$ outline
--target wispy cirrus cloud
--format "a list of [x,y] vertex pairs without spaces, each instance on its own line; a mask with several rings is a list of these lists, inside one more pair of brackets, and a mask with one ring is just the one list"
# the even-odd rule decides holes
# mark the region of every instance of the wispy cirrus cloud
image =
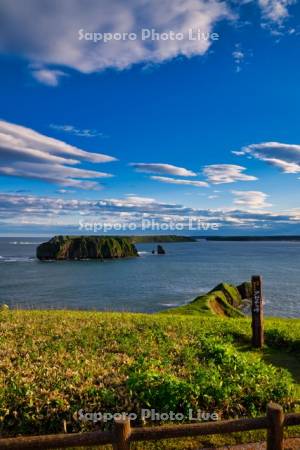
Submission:
[[209,185],[208,183],[204,181],[190,180],[173,178],[160,176],[151,176],[150,178],[153,180],[169,184],[183,185],[185,186],[204,187],[208,187]]
[[216,164],[212,165],[208,165],[204,167],[203,172],[207,178],[210,183],[215,184],[222,184],[231,183],[239,181],[254,181],[258,179],[254,176],[245,174],[244,172],[246,168],[242,166],[229,164]]
[[253,209],[261,209],[272,206],[272,204],[268,203],[267,202],[268,195],[266,193],[259,191],[239,191],[235,190],[231,192],[233,193],[235,197],[234,204],[238,207]]
[[243,147],[241,151],[237,151],[231,152],[239,156],[247,155],[265,162],[276,167],[280,169],[286,173],[300,173],[300,144],[288,144],[277,142],[263,142],[261,143],[253,144]]
[[134,167],[138,172],[157,174],[162,174],[182,176],[192,177],[197,175],[196,173],[192,171],[185,168],[180,167],[169,164],[161,163],[130,163],[130,166]]
[[245,152],[243,151],[232,151],[231,153],[237,156],[241,156],[245,155]]
[[233,52],[232,53],[233,59],[235,66],[235,70],[237,73],[241,72],[243,63],[244,63],[245,57],[245,53],[242,48],[240,43],[239,43],[235,45],[235,48]]
[[66,125],[50,124],[49,128],[54,129],[54,130],[81,137],[93,138],[94,137],[106,137],[103,133],[95,129],[81,128],[76,127],[72,125]]
[[99,185],[97,181],[93,181],[93,179],[106,178],[113,176],[107,173],[75,167],[72,166],[80,165],[82,161],[87,161],[93,163],[101,163],[115,161],[114,157],[98,153],[89,152],[68,144],[64,142],[47,136],[25,127],[4,121],[0,121],[0,174],[10,176],[14,176],[42,180],[61,185],[89,189],[97,188]]
[[262,12],[264,19],[280,24],[285,19],[289,16],[289,7],[296,3],[296,0],[257,0]]
[[66,73],[60,70],[51,69],[43,68],[35,68],[31,70],[31,72],[32,76],[38,81],[43,84],[54,87],[58,86],[59,83],[61,78],[68,75]]

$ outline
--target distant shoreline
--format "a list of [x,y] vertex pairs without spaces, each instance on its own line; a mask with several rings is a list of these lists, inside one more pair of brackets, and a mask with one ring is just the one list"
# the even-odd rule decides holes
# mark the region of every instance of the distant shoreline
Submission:
[[[273,241],[282,242],[286,241],[291,242],[300,242],[300,235],[285,235],[263,236],[251,236],[247,235],[243,236],[219,236],[191,235],[172,235],[168,234],[164,235],[141,235],[110,235],[106,234],[100,235],[88,234],[84,236],[96,237],[129,238],[134,244],[149,243],[173,243],[195,242],[200,240],[213,241]],[[6,235],[4,236],[0,236],[0,239],[24,239],[33,238],[35,239],[50,238],[50,235],[45,235],[15,236],[17,235],[10,236]],[[67,234],[72,237],[78,236],[78,235]]]
[[293,236],[277,235],[279,236],[216,236],[200,237],[197,236],[194,238],[199,239],[204,239],[208,241],[279,241],[299,241],[300,243],[300,237],[299,235]]

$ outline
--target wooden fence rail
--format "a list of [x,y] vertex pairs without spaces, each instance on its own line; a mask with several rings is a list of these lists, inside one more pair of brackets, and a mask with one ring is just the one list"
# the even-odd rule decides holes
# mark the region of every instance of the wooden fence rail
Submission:
[[4,438],[0,439],[0,450],[41,450],[63,448],[76,447],[99,446],[108,444],[112,445],[114,450],[130,450],[130,442],[143,441],[190,437],[205,435],[221,434],[257,430],[267,430],[267,450],[283,450],[283,427],[300,425],[300,414],[284,414],[281,406],[270,402],[267,409],[267,414],[265,417],[240,419],[201,423],[174,425],[168,425],[153,427],[143,427],[131,428],[129,419],[115,421],[113,430],[109,432],[98,431],[93,432],[39,436],[11,438]]

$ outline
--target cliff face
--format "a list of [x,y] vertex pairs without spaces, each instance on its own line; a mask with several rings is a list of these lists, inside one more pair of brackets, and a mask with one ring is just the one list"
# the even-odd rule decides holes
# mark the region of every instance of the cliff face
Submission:
[[71,260],[94,259],[101,259],[120,258],[138,256],[137,250],[133,243],[128,238],[93,236],[55,236],[47,242],[43,243],[37,247],[37,258],[41,260]]

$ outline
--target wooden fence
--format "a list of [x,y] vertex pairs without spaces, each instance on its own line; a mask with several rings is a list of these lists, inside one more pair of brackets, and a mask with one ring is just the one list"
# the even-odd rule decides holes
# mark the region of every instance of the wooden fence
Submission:
[[246,418],[213,422],[175,425],[169,425],[149,427],[131,427],[130,419],[115,421],[113,431],[100,431],[80,433],[25,437],[9,438],[0,439],[0,450],[18,450],[51,449],[75,447],[100,446],[110,444],[114,450],[130,450],[130,446],[131,442],[144,441],[155,441],[166,439],[190,437],[248,431],[259,430],[267,430],[267,450],[283,450],[283,433],[284,427],[300,425],[300,414],[284,414],[281,406],[270,402],[267,409],[267,414],[265,417],[253,418]]

